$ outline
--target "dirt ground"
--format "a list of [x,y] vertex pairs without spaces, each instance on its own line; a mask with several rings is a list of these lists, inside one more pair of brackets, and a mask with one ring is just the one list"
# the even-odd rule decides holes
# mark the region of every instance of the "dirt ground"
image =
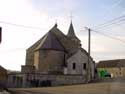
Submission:
[[25,88],[11,89],[13,92],[13,94],[125,94],[125,82],[101,82],[99,83],[94,83],[86,84],[78,85],[66,86],[50,87],[34,88]]

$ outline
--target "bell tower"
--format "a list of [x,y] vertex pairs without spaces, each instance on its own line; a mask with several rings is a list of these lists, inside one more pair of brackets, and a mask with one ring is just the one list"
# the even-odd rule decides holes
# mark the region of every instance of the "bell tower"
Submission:
[[74,29],[72,22],[73,21],[71,21],[68,32],[67,37],[68,37],[79,46],[81,46],[81,44],[79,39],[76,35]]

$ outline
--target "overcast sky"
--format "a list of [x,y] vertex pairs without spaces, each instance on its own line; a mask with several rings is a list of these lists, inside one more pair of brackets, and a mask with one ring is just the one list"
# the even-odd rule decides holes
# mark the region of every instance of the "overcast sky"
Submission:
[[[87,32],[83,30],[85,26],[89,27],[93,27],[99,24],[104,23],[115,18],[125,15],[125,0],[0,0],[0,25],[2,28],[2,42],[0,45],[0,65],[8,69],[15,70],[20,70],[22,65],[26,64],[25,63],[26,49],[32,45],[34,43],[53,27],[56,22],[58,23],[58,27],[63,33],[67,34],[71,19],[71,12],[72,14],[72,19],[75,31],[77,36],[81,39],[82,45],[83,48],[87,50]],[[91,54],[94,60],[97,62],[100,60],[111,59],[119,59],[124,58],[125,60],[125,42],[123,42],[106,37],[92,32],[91,50]],[[106,28],[98,29],[94,29],[109,35],[111,35],[125,41],[125,23],[121,23],[123,24],[114,25],[110,27]],[[20,26],[16,26],[18,25],[22,25],[32,27],[38,27],[36,28],[28,28]],[[17,24],[17,25],[6,24],[6,23],[10,23]]]

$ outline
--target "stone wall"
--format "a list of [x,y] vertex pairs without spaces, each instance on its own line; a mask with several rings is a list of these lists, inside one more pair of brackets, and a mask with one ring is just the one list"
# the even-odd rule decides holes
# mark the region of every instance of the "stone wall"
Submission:
[[21,68],[21,72],[24,73],[32,73],[30,72],[34,73],[35,71],[35,66],[29,65],[22,65]]
[[[36,74],[10,74],[8,78],[8,83],[10,86],[8,87],[37,87],[52,86],[67,85],[80,84],[85,83],[86,79],[85,81],[85,76],[83,75],[50,75],[38,73],[34,73]],[[16,79],[14,82],[15,77],[16,75],[16,78],[18,78],[18,80]],[[18,75],[19,76],[23,78],[20,78],[20,81],[19,79]],[[22,81],[22,84],[19,83]],[[14,76],[14,80],[13,78]]]
[[[68,85],[77,84],[85,83],[85,76],[81,75],[49,75],[43,74],[45,75],[41,74],[34,74],[36,75],[32,74],[30,74],[26,77],[31,77],[27,79],[30,81],[33,81],[34,79],[38,81],[39,81],[39,86],[41,82],[46,81],[50,81],[52,86],[64,85]],[[41,85],[42,87],[42,84]]]
[[7,87],[15,88],[20,87],[24,86],[23,85],[23,79],[24,75],[20,73],[10,73],[12,74],[8,74],[7,85]]
[[38,67],[37,71],[45,73],[49,74],[47,73],[58,73],[56,72],[61,73],[63,73],[64,57],[64,52],[63,51],[49,50],[40,50],[39,53],[39,59],[37,64],[36,63],[35,61],[34,64],[36,64],[35,67],[37,65],[38,63]]
[[31,52],[27,50],[26,53],[26,65],[33,65],[34,63],[34,51],[31,51]]

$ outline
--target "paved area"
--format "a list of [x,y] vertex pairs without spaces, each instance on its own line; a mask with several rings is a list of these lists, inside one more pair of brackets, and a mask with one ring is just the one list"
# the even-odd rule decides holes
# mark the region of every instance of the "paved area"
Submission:
[[100,83],[93,83],[89,84],[77,85],[67,86],[51,87],[35,88],[25,88],[11,89],[13,92],[13,94],[125,94],[125,82],[102,82]]
[[0,91],[0,94],[12,94],[6,91]]

